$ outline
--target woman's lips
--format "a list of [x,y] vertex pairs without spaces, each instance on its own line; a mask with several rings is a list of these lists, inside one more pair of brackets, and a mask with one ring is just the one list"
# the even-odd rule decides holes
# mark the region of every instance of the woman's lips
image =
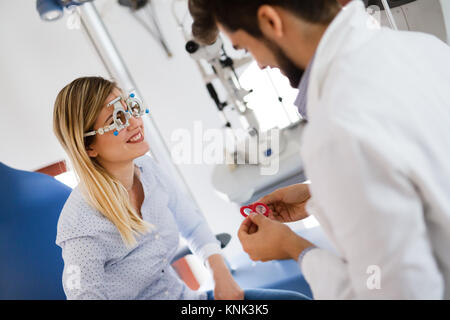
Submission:
[[128,143],[139,143],[143,141],[144,139],[144,135],[140,132],[130,138],[127,142]]

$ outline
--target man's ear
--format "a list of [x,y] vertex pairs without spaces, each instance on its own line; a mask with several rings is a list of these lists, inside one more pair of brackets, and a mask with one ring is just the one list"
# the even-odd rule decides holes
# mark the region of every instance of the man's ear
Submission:
[[267,5],[262,5],[258,10],[257,15],[259,26],[264,36],[269,39],[274,40],[283,36],[284,34],[283,26],[283,22],[279,12],[273,6]]

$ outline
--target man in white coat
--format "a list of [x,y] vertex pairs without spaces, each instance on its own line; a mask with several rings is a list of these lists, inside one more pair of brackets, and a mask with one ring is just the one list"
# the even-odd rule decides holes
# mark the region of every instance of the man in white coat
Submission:
[[[247,49],[262,67],[278,67],[300,91],[298,102],[299,109],[308,119],[301,141],[301,154],[310,185],[300,184],[278,190],[261,199],[273,209],[269,219],[259,215],[248,217],[242,224],[238,234],[244,249],[253,260],[292,259],[297,261],[316,299],[450,299],[450,139],[450,48],[435,37],[420,33],[395,31],[379,27],[366,12],[362,0],[353,0],[342,9],[334,0],[190,0],[190,10],[194,19],[193,34],[206,43],[213,42],[219,29],[229,37],[236,49]],[[318,248],[293,232],[284,223],[304,218],[313,213],[338,253]]]

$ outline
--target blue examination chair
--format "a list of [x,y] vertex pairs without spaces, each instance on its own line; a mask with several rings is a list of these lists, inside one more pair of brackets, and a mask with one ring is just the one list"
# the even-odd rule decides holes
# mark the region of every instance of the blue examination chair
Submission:
[[61,280],[63,265],[61,250],[55,243],[58,218],[64,204],[70,193],[71,189],[48,175],[18,170],[11,168],[0,162],[0,299],[19,299],[23,300],[34,299],[46,300],[51,299],[57,300],[65,298]]

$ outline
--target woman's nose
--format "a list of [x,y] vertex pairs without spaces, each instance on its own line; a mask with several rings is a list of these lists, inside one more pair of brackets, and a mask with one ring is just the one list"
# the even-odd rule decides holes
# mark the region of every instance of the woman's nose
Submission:
[[128,128],[129,131],[133,130],[141,124],[141,120],[140,119],[133,116],[132,115],[129,119],[129,124],[130,124]]

